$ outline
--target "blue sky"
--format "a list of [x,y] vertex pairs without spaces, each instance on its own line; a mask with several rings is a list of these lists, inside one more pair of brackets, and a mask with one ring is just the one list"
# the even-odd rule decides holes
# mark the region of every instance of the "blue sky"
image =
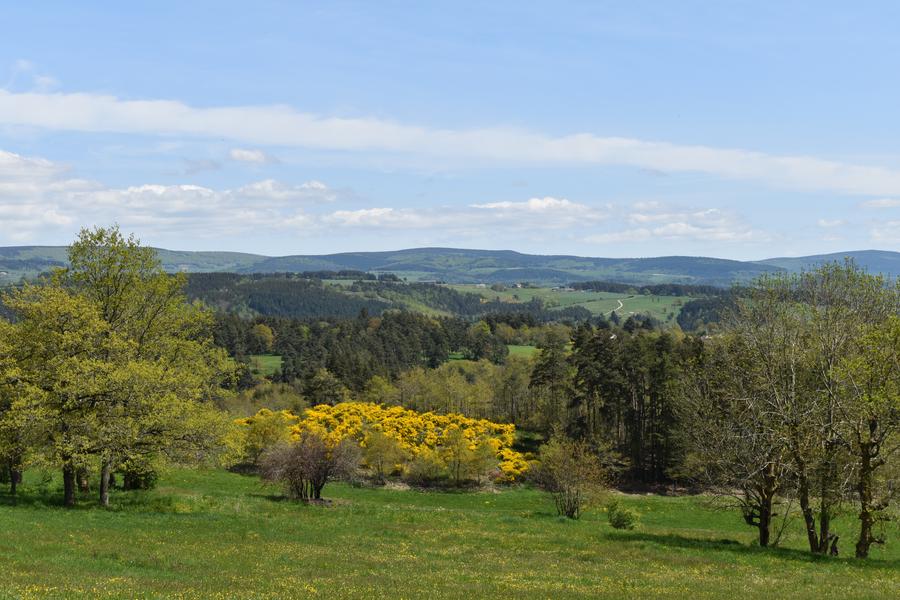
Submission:
[[443,246],[602,256],[705,255],[746,259],[870,248],[900,250],[900,36],[900,4],[889,2],[589,2],[581,3],[109,2],[8,2],[0,15],[0,245],[65,244],[83,226],[116,222],[148,243],[175,249],[235,250],[278,255]]

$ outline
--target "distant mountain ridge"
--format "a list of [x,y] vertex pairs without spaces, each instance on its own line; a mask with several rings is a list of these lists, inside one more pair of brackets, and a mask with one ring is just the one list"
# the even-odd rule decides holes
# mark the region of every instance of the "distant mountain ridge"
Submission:
[[[645,284],[658,283],[680,283],[725,285],[754,278],[766,272],[793,271],[811,268],[822,262],[850,258],[871,272],[893,277],[900,275],[900,252],[868,250],[799,257],[785,257],[754,261],[741,261],[706,257],[670,256],[647,258],[606,258],[563,255],[532,255],[506,250],[479,250],[444,248],[416,248],[394,251],[362,252],[274,257],[247,253],[157,250],[164,267],[169,271],[259,273],[334,270],[355,270],[375,272],[391,272],[414,281],[438,280],[456,283],[509,283],[523,281],[545,284],[562,284],[576,281],[603,280]],[[0,283],[15,281],[66,264],[66,248],[59,246],[0,247]]]

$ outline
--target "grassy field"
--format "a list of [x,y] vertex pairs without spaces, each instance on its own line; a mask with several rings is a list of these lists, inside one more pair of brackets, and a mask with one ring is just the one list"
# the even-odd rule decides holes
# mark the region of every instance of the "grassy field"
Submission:
[[279,355],[250,355],[249,358],[251,369],[254,372],[265,376],[269,376],[281,369],[282,363],[282,357]]
[[508,345],[509,353],[510,356],[518,356],[528,358],[532,357],[538,350],[537,347],[528,345]]
[[567,291],[545,287],[537,288],[508,288],[500,292],[487,288],[483,288],[472,285],[455,284],[448,286],[461,292],[476,293],[490,299],[498,298],[506,302],[528,302],[533,298],[539,298],[549,307],[583,306],[595,315],[608,315],[615,310],[623,318],[635,313],[649,314],[666,323],[671,313],[673,321],[683,304],[692,298],[686,297],[662,296],[650,296],[588,291]]
[[[330,598],[816,598],[895,598],[900,585],[900,546],[895,536],[866,563],[847,558],[813,560],[803,552],[800,528],[795,528],[784,550],[762,550],[752,546],[752,532],[734,512],[712,511],[697,497],[622,496],[622,502],[642,512],[642,523],[636,531],[616,531],[607,524],[602,512],[587,513],[579,522],[557,518],[546,495],[528,488],[493,493],[439,493],[329,485],[324,494],[334,502],[328,506],[308,506],[285,501],[255,478],[227,473],[184,470],[166,475],[155,492],[116,492],[110,511],[86,503],[69,511],[53,505],[61,499],[57,491],[39,493],[32,473],[18,505],[0,504],[0,562],[4,575],[0,582],[0,597],[29,597]],[[846,536],[844,553],[850,553],[851,517],[836,523]]]

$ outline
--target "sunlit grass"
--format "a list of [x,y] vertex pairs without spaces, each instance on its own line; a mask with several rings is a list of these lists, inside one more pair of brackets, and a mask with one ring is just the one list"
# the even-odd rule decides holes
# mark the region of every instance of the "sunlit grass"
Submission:
[[[308,506],[285,501],[255,478],[216,471],[179,470],[164,476],[157,491],[114,493],[112,510],[102,510],[87,498],[80,509],[67,510],[55,505],[60,499],[54,483],[46,490],[37,489],[33,473],[17,506],[0,505],[0,561],[5,576],[0,580],[0,597],[202,597],[259,598],[313,596],[333,598],[575,598],[894,598],[900,586],[900,541],[895,537],[866,564],[847,558],[813,560],[803,550],[800,528],[794,528],[784,550],[762,550],[753,546],[753,533],[734,512],[711,510],[701,497],[622,496],[621,502],[641,512],[641,525],[634,531],[613,531],[601,511],[589,512],[578,522],[557,518],[547,496],[525,487],[494,493],[444,493],[329,485],[324,494],[334,502],[327,506]],[[854,519],[846,516],[835,525],[845,534],[844,552],[850,554]]]

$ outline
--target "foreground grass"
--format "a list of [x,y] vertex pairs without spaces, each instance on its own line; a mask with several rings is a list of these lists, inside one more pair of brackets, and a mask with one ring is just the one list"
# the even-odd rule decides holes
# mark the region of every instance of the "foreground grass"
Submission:
[[[847,558],[813,560],[803,552],[799,529],[792,534],[786,549],[765,551],[752,546],[752,532],[731,512],[710,510],[702,499],[689,497],[622,496],[622,502],[642,512],[641,528],[630,532],[610,529],[602,512],[590,513],[577,522],[557,518],[545,494],[525,488],[492,493],[444,493],[328,486],[325,494],[335,501],[329,506],[307,506],[281,500],[254,478],[222,472],[176,471],[165,477],[157,491],[142,493],[117,493],[110,511],[89,505],[69,511],[51,504],[59,499],[28,488],[17,505],[0,505],[0,567],[0,597],[195,597],[464,598],[499,597],[532,598],[637,598],[895,598],[900,585],[900,553],[896,536],[866,564]],[[838,525],[849,533],[854,523],[848,519]],[[853,545],[845,538],[844,553]]]

